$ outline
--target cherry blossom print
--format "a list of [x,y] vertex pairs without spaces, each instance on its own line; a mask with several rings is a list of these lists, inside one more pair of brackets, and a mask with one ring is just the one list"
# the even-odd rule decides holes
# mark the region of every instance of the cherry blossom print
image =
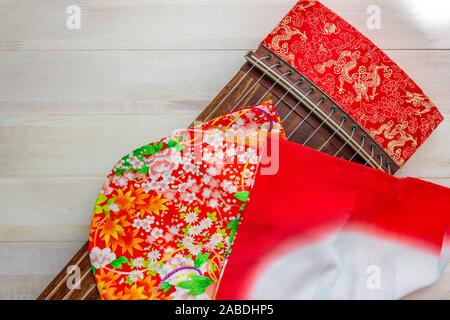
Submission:
[[93,266],[98,269],[104,267],[109,264],[116,259],[116,255],[112,252],[110,248],[107,248],[101,249],[97,247],[94,247],[90,252],[89,256],[91,261],[92,266]]
[[[118,161],[108,176],[96,201],[90,232],[89,251],[92,267],[100,294],[102,299],[212,299],[221,276],[224,263],[229,255],[258,167],[258,146],[249,142],[251,136],[276,130],[278,137],[285,138],[275,107],[268,102],[254,107],[245,108],[212,120],[191,129],[181,130],[155,143],[148,144],[131,152]],[[228,132],[244,132],[244,139],[234,139]],[[197,155],[199,149],[203,154]]]

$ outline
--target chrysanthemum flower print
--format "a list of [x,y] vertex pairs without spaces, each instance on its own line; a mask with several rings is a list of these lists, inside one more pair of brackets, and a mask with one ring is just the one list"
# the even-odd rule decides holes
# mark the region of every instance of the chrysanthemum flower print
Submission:
[[243,109],[212,120],[188,130],[183,130],[155,143],[148,144],[123,157],[114,167],[104,184],[96,202],[90,231],[89,254],[98,289],[103,299],[213,299],[224,263],[228,256],[258,167],[258,151],[261,146],[256,136],[269,133],[283,137],[284,133],[274,107],[269,102],[258,106]]

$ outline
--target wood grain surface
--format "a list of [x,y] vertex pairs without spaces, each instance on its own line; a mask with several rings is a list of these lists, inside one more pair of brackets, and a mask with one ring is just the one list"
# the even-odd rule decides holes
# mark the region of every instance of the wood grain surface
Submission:
[[[168,134],[174,129],[187,126],[226,84],[244,62],[243,57],[248,49],[254,48],[296,1],[292,0],[113,0],[109,1],[89,0],[75,1],[51,0],[2,0],[0,6],[0,200],[2,207],[0,219],[0,299],[34,299],[66,264],[86,240],[93,204],[103,179],[118,158],[134,148]],[[448,12],[448,1],[442,0],[325,0],[325,4],[344,17],[383,49],[408,72],[440,108],[446,118],[450,118],[450,20],[443,18],[440,12]],[[450,127],[446,120],[397,175],[402,176],[410,175],[450,186]],[[438,284],[414,296],[422,298],[450,298],[450,272],[446,272]],[[82,30],[67,30],[66,25],[66,7],[77,3],[82,9]],[[382,30],[367,30],[367,6],[375,4],[381,8]]]

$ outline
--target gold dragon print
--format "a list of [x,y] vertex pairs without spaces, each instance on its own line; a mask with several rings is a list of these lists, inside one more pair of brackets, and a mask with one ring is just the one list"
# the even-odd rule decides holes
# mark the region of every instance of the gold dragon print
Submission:
[[406,121],[403,122],[394,126],[394,122],[391,120],[386,123],[381,125],[378,129],[374,129],[370,132],[373,137],[375,137],[380,135],[389,141],[386,150],[391,157],[401,166],[404,164],[404,160],[401,155],[401,149],[397,149],[397,148],[405,146],[407,142],[410,142],[412,147],[416,148],[418,144],[416,140],[409,134],[405,130],[408,126],[408,122]]
[[305,1],[300,1],[295,7],[298,11],[305,10],[317,4],[317,0],[303,0]]
[[314,67],[318,73],[323,74],[327,68],[334,67],[334,73],[339,76],[339,87],[337,87],[339,94],[345,93],[344,86],[346,83],[352,86],[356,94],[355,102],[359,102],[363,100],[369,101],[374,100],[377,95],[376,89],[381,85],[381,79],[380,71],[382,71],[384,79],[392,76],[393,72],[390,68],[382,64],[381,66],[371,65],[368,69],[364,66],[360,66],[357,71],[352,74],[351,73],[357,66],[361,53],[358,51],[353,52],[349,51],[343,51],[337,60],[332,59],[321,64],[318,64]]
[[[274,36],[271,44],[277,53],[285,59],[288,63],[293,64],[295,59],[295,54],[289,50],[289,41],[295,36],[299,36],[302,42],[308,40],[306,33],[291,27],[289,24],[292,22],[292,17],[288,16],[287,15],[273,31]],[[284,42],[281,44],[279,43]]]
[[[406,95],[401,98],[405,98],[405,102],[410,103],[415,107],[418,109],[414,112],[418,115],[422,115],[427,113],[431,111],[435,106],[428,98],[426,95],[418,93],[412,93],[408,91],[405,90],[406,94]],[[423,107],[422,111],[418,108],[422,108]]]
[[359,119],[370,122],[370,128],[365,128],[382,141],[383,147],[398,165],[402,166],[414,151],[437,125],[442,121],[442,117],[430,99],[379,49],[350,26],[345,21],[315,0],[300,0],[291,12],[263,42],[266,47],[279,55],[300,72],[306,74],[309,79],[321,87],[336,101]]
[[339,32],[339,31],[337,27],[334,23],[326,22],[325,24],[324,22],[323,33],[326,35],[338,34]]
[[[353,88],[355,89],[357,95],[355,99],[356,102],[362,101],[362,97],[367,101],[374,100],[377,95],[376,89],[381,85],[381,77],[378,71],[382,70],[384,78],[388,78],[392,75],[393,71],[388,67],[384,65],[378,66],[372,65],[367,72],[366,67],[360,66],[357,73],[352,76],[354,80]],[[371,94],[369,96],[369,90],[371,90]]]
[[314,68],[321,74],[325,73],[327,68],[334,67],[334,73],[339,76],[339,81],[340,83],[337,89],[340,94],[344,93],[344,84],[346,83],[353,84],[353,79],[350,73],[353,69],[357,67],[357,61],[360,56],[360,52],[358,51],[353,52],[349,51],[343,51],[337,60],[332,59],[328,61],[321,64],[317,64]]

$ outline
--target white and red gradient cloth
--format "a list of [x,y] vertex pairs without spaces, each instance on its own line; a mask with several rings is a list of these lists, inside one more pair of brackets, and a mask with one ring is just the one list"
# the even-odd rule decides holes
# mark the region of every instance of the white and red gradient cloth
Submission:
[[397,299],[423,287],[430,285],[438,279],[449,258],[446,244],[450,219],[450,189],[412,178],[396,178],[377,170],[336,158],[288,141],[280,141],[279,152],[279,172],[275,175],[257,175],[253,190],[222,278],[217,293],[217,299]]

